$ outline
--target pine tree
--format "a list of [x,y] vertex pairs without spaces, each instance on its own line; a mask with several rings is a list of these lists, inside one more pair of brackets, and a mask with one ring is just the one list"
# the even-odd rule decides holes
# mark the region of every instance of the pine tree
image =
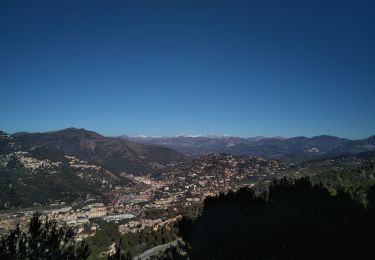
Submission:
[[79,260],[85,260],[90,254],[88,247],[84,242],[77,244],[74,238],[75,234],[73,230],[65,225],[59,227],[55,220],[46,219],[43,221],[39,213],[35,213],[30,222],[28,231],[24,232],[20,228],[18,224],[15,229],[0,237],[0,259],[8,260],[9,259],[15,260],[28,259],[32,260],[41,259],[62,260],[66,259]]

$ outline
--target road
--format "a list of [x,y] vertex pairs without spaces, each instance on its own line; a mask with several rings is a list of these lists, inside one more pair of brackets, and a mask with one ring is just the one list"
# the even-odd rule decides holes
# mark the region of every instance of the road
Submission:
[[157,254],[157,253],[165,251],[168,247],[172,246],[176,246],[178,244],[178,240],[175,240],[169,243],[157,246],[150,249],[137,256],[132,259],[135,260],[146,260],[150,258],[152,256]]

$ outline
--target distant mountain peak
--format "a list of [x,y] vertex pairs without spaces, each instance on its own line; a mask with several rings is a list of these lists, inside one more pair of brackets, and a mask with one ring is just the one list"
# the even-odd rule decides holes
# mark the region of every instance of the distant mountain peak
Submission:
[[126,138],[136,138],[153,139],[172,138],[228,138],[233,136],[226,134],[221,135],[219,134],[209,134],[205,135],[199,134],[186,134],[180,133],[182,134],[172,135],[167,135],[163,136],[157,135],[145,135],[141,134],[133,136],[133,137],[126,135],[121,135],[121,137]]
[[185,160],[183,156],[174,150],[169,148],[144,144],[140,144],[129,141],[123,138],[107,137],[101,135],[95,132],[80,128],[71,128],[62,129],[62,130],[39,133],[18,133],[14,135],[19,140],[25,143],[31,147],[36,146],[46,149],[52,153],[75,156],[86,161],[97,163],[113,172],[117,173],[127,171],[138,172],[147,171],[154,163],[162,165],[172,162]]
[[47,132],[44,134],[61,135],[69,137],[77,137],[79,136],[85,138],[96,139],[100,139],[105,137],[96,132],[84,129],[85,128],[77,128],[71,127],[69,128],[68,128],[60,130]]
[[86,132],[99,134],[93,131],[87,130],[84,128],[68,127],[68,128],[52,131],[47,132],[45,133],[50,133],[65,132]]

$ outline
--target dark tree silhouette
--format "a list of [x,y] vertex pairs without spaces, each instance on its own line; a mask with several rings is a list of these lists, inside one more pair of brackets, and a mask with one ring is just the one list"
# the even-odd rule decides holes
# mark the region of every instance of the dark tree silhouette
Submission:
[[33,260],[39,259],[64,260],[62,259],[82,260],[86,259],[90,254],[88,247],[84,242],[80,243],[76,243],[74,236],[75,234],[73,230],[65,225],[63,226],[58,226],[56,221],[47,219],[43,222],[40,214],[35,213],[32,218],[27,232],[22,231],[18,225],[8,233],[2,236],[0,242],[0,259],[8,260],[21,260],[28,259]]
[[311,184],[307,177],[295,181],[284,179],[276,181],[270,186],[269,193],[257,197],[251,189],[242,189],[235,193],[231,192],[226,195],[206,199],[202,213],[197,219],[184,218],[180,223],[180,235],[187,244],[186,249],[190,259],[258,259],[262,260],[275,259],[374,259],[372,238],[374,229],[373,215],[363,205],[351,198],[349,194],[338,189],[337,195],[333,196],[321,186]]

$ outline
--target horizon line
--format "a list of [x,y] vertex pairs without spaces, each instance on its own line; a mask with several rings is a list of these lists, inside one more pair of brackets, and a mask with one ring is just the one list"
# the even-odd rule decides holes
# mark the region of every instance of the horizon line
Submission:
[[311,138],[325,136],[334,137],[343,139],[354,140],[360,140],[375,136],[375,134],[371,134],[360,138],[352,138],[344,137],[336,135],[328,134],[305,135],[285,136],[280,135],[270,136],[261,135],[247,136],[236,135],[226,134],[217,134],[213,133],[205,134],[189,134],[181,133],[177,134],[157,135],[152,135],[138,134],[134,135],[122,134],[116,135],[106,134],[101,131],[93,130],[81,127],[67,127],[65,128],[61,128],[56,130],[36,131],[19,131],[7,132],[0,129],[3,132],[7,134],[12,135],[19,133],[49,133],[62,131],[72,129],[79,130],[83,130],[96,133],[105,137],[122,138],[120,137],[129,138],[165,138],[182,137],[199,138],[197,137],[214,138],[229,138],[234,137],[232,138],[254,139],[258,138],[269,139],[286,139],[303,137],[307,138]]

